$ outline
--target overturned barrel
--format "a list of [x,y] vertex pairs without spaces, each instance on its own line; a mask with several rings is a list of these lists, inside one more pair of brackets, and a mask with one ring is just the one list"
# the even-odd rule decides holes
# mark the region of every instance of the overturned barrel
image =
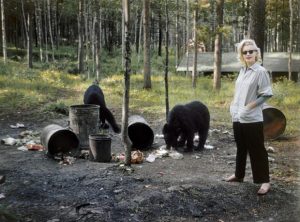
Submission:
[[74,133],[78,136],[80,143],[80,148],[83,149],[89,149],[89,135],[91,134],[95,134],[98,132],[99,124],[99,108],[101,108],[97,105],[87,104],[83,104],[81,105],[74,105],[70,106],[69,111],[69,117],[70,127]]
[[286,118],[285,116],[280,110],[273,107],[265,104],[263,107],[263,117],[264,131],[264,135],[265,139],[275,139],[277,138],[284,133],[286,126]]
[[141,116],[138,115],[134,115],[129,117],[128,122],[128,136],[132,143],[132,147],[141,150],[148,150],[151,146],[153,142],[154,138],[154,134],[151,128],[145,119]]
[[68,129],[55,124],[52,124],[47,126],[42,130],[40,138],[41,142],[41,143],[46,149],[49,154],[53,155],[59,153],[66,153],[73,150],[77,149],[79,146],[79,140],[75,133]]

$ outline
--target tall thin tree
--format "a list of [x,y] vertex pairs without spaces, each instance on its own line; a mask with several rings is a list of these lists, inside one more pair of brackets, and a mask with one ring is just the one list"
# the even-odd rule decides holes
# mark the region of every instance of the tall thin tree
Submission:
[[123,96],[122,117],[122,142],[124,146],[125,150],[125,164],[128,166],[132,165],[131,164],[131,145],[132,145],[128,135],[128,120],[130,91],[130,81],[131,63],[131,59],[130,38],[130,31],[129,22],[130,18],[129,9],[130,9],[129,0],[123,0],[124,21],[125,48],[124,55],[125,64],[124,77],[124,91]]
[[223,16],[224,0],[217,0],[216,2],[217,22],[217,26],[215,39],[214,56],[214,70],[213,77],[214,75],[213,86],[214,90],[220,90],[221,86],[221,75],[222,55],[222,32],[223,20]]
[[289,26],[290,30],[289,35],[289,51],[288,68],[288,79],[291,80],[292,80],[292,60],[293,44],[293,0],[289,0],[290,17],[290,22]]
[[193,63],[192,78],[192,87],[195,88],[196,88],[197,69],[197,65],[198,49],[198,42],[197,29],[198,11],[199,7],[198,0],[195,0],[194,5],[193,16],[193,29],[194,51]]
[[165,49],[166,53],[165,62],[165,75],[164,79],[165,83],[165,96],[166,114],[166,119],[168,118],[169,110],[169,98],[168,83],[168,79],[169,61],[169,25],[168,8],[168,0],[165,0],[165,6],[166,22],[165,33],[166,31],[165,42]]
[[150,47],[150,29],[149,25],[150,15],[150,0],[143,0],[144,16],[143,15],[144,31],[144,86],[142,86],[146,89],[150,89],[152,87],[151,84],[151,66]]
[[7,51],[6,36],[5,19],[5,13],[4,4],[4,0],[1,0],[1,18],[2,24],[1,22],[2,26],[2,43],[3,55],[3,59],[4,63],[6,63],[7,57]]

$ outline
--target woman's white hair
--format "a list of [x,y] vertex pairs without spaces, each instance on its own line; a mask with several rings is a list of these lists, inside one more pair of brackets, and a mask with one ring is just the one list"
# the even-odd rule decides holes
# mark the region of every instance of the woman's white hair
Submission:
[[260,48],[258,48],[254,40],[250,39],[245,39],[243,40],[239,43],[237,44],[238,60],[244,65],[246,65],[246,63],[243,56],[242,51],[244,46],[251,45],[256,49],[254,50],[257,50],[256,58],[255,58],[257,62],[262,63],[261,53]]

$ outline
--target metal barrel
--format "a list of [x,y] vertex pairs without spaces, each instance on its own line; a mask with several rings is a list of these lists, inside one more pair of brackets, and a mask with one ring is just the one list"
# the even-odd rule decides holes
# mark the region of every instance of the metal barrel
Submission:
[[90,160],[98,162],[110,162],[112,157],[111,156],[111,139],[108,135],[92,134],[93,135],[89,135],[89,145],[90,147],[89,152]]
[[273,107],[266,104],[264,104],[263,109],[263,117],[264,131],[264,135],[265,139],[275,139],[277,138],[284,133],[286,126],[286,118],[284,114],[278,109]]
[[95,134],[98,132],[99,126],[99,110],[100,106],[96,105],[88,104],[83,104],[81,105],[74,105],[70,106],[69,111],[69,117],[70,127],[73,132],[78,136],[80,143],[80,148],[83,149],[89,149],[89,135],[91,134]]
[[132,147],[141,150],[148,150],[152,146],[154,138],[154,134],[151,128],[147,122],[142,116],[137,115],[133,115],[129,117],[128,122],[128,136],[132,143]]
[[79,146],[79,140],[75,133],[68,129],[55,124],[51,124],[45,127],[44,127],[41,133],[40,138],[42,144],[47,150],[49,154],[53,155],[62,152],[62,153],[66,153],[72,150],[76,150]]

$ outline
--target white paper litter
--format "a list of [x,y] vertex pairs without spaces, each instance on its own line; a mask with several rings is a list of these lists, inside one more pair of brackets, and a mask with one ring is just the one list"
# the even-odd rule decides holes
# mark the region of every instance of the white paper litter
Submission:
[[151,163],[155,161],[156,157],[156,155],[151,153],[151,155],[150,153],[146,159],[146,161]]
[[20,146],[22,147],[18,147],[17,150],[24,151],[28,151],[28,148],[25,146]]
[[17,140],[11,137],[6,138],[1,140],[5,145],[10,145],[11,146],[16,144],[17,142]]
[[17,123],[16,125],[10,125],[10,128],[16,129],[17,128],[24,128],[25,126],[25,125],[21,123]]
[[183,154],[180,153],[175,151],[171,151],[173,152],[169,152],[169,156],[173,159],[180,160],[178,159],[183,159]]
[[157,134],[156,133],[155,138],[162,139],[164,138],[164,135],[162,134]]
[[207,149],[214,149],[214,146],[210,145],[204,145],[204,148]]

